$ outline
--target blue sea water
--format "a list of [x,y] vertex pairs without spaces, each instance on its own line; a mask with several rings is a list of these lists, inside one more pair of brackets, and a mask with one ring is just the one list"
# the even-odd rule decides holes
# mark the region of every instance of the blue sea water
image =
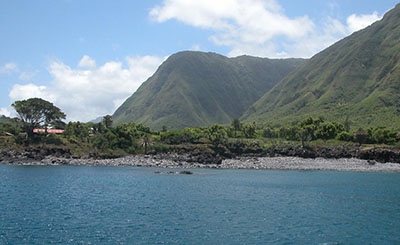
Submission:
[[66,244],[400,244],[400,174],[390,173],[371,173],[312,171],[221,170],[193,169],[194,175],[180,175],[158,174],[154,171],[167,172],[163,169],[131,167],[38,166],[18,166],[0,165],[0,244],[47,244],[51,243]]

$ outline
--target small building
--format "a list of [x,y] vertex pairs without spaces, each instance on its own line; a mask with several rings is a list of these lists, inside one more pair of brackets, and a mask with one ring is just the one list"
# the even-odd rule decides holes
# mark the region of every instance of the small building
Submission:
[[[64,130],[62,129],[47,129],[47,133],[52,134],[63,134],[64,132]],[[33,133],[45,133],[46,131],[46,129],[40,128],[35,128],[34,130],[33,128]]]

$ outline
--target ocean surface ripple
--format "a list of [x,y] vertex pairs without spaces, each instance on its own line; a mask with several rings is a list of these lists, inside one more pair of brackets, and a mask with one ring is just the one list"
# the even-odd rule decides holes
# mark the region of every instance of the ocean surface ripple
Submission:
[[400,173],[368,172],[251,170],[192,169],[193,175],[165,174],[167,170],[160,168],[128,167],[58,166],[22,166],[0,165],[0,244],[47,244],[51,243],[74,244],[345,244],[400,244]]

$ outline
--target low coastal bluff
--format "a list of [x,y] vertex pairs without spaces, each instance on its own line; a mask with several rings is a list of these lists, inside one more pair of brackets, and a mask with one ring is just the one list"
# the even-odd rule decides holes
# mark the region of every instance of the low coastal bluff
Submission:
[[276,148],[270,149],[270,153],[269,156],[289,156],[305,158],[323,158],[327,159],[350,158],[354,158],[358,159],[367,160],[371,163],[376,162],[385,163],[389,162],[394,163],[400,163],[400,149],[396,148],[377,147],[372,148],[362,149],[358,147],[346,148],[348,147],[337,147],[333,148],[319,147],[307,147],[303,148],[299,147],[290,147],[288,148]]
[[400,172],[400,151],[394,149],[380,148],[363,149],[342,147],[338,148],[306,147],[282,147],[280,148],[271,148],[265,151],[255,150],[252,151],[248,150],[237,153],[230,151],[221,152],[209,151],[198,151],[190,152],[186,151],[177,153],[155,153],[144,155],[132,155],[113,158],[102,158],[90,156],[73,156],[67,149],[45,148],[28,148],[23,151],[2,151],[0,155],[0,162],[5,164],[24,165],[80,165],[103,166],[134,166],[168,168],[207,168],[230,169],[266,169],[299,170],[330,170],[353,171],[383,171]]

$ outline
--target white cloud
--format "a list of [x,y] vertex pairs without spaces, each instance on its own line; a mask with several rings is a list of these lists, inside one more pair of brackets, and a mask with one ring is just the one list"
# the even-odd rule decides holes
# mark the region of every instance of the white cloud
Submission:
[[11,113],[9,109],[7,108],[0,108],[0,115],[5,115],[3,116],[10,117],[11,115]]
[[201,51],[201,46],[198,44],[194,44],[193,46],[192,44],[191,50],[194,51]]
[[38,72],[39,71],[21,71],[21,70],[16,63],[12,62],[9,62],[1,66],[0,67],[0,74],[5,74],[9,75],[13,74],[17,74],[19,79],[25,81],[30,80],[34,77],[35,77]]
[[322,23],[319,31],[316,31],[307,36],[298,39],[293,42],[289,43],[284,43],[284,50],[287,51],[287,54],[283,54],[282,57],[308,57],[319,52],[325,48],[331,45],[336,41],[345,36],[348,35],[348,31],[347,27],[337,20],[329,17]]
[[27,81],[31,80],[37,75],[38,71],[24,71],[20,73],[18,77],[20,80]]
[[12,88],[9,94],[10,98],[13,99],[19,99],[32,98],[36,97],[41,98],[52,99],[49,97],[51,97],[46,86],[39,86],[32,83],[30,83],[25,85],[15,84]]
[[17,65],[14,63],[12,62],[8,62],[10,63],[7,63],[2,66],[0,66],[0,74],[5,74],[14,72],[18,71]]
[[91,69],[96,67],[96,61],[87,55],[84,55],[80,61],[79,60],[78,67],[84,68],[87,68]]
[[362,29],[368,26],[374,22],[381,19],[382,17],[377,14],[379,13],[375,12],[374,13],[367,15],[369,14],[363,15],[358,15],[354,14],[350,15],[347,19],[348,28],[350,32],[354,32]]
[[152,75],[163,59],[155,56],[131,57],[127,57],[125,62],[110,61],[99,67],[95,67],[95,60],[88,56],[84,56],[78,63],[78,68],[72,68],[60,61],[52,61],[47,69],[52,77],[52,83],[48,86],[41,86],[33,84],[22,85],[18,84],[14,85],[9,95],[12,101],[35,97],[39,97],[52,102],[67,114],[67,119],[73,121],[87,121],[108,114],[112,114],[118,106],[140,86],[142,82]]
[[210,39],[214,44],[231,48],[228,56],[237,56],[243,54],[268,57],[309,57],[356,30],[370,24],[379,18],[376,13],[369,15],[351,15],[345,24],[328,16],[325,20],[318,20],[318,25],[306,15],[293,18],[286,16],[283,9],[276,0],[228,0],[224,1],[206,0],[201,1],[193,0],[164,0],[162,4],[151,9],[149,13],[151,19],[159,23],[174,19],[190,26],[214,31]]
[[235,0],[221,1],[207,0],[203,1],[189,0],[169,0],[164,2],[163,6],[157,6],[150,11],[150,15],[153,20],[159,22],[163,22],[171,19],[175,19],[189,25],[196,27],[213,30],[215,34],[209,38],[216,44],[223,46],[228,46],[232,49],[229,55],[234,56],[241,54],[249,54],[263,56],[276,56],[280,49],[272,43],[274,38],[283,37],[288,40],[292,40],[306,36],[313,30],[314,25],[310,19],[306,16],[291,19],[284,15],[282,9],[275,0]]

